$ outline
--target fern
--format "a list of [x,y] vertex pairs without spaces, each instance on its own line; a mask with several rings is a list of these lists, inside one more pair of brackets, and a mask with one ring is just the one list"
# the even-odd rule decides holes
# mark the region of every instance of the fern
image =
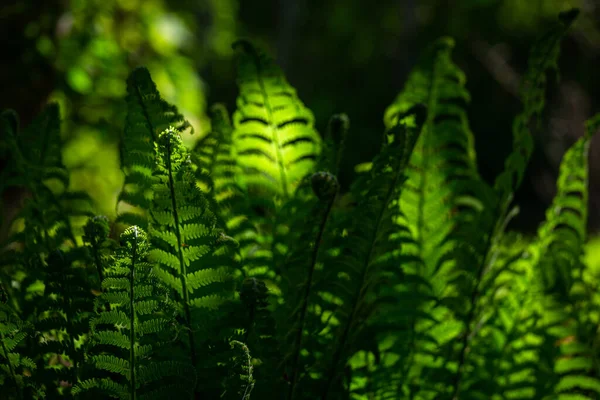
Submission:
[[[233,298],[233,286],[232,273],[235,268],[232,249],[235,244],[217,225],[217,218],[209,208],[209,202],[196,186],[188,152],[184,147],[176,130],[169,128],[160,135],[157,147],[157,166],[153,188],[154,198],[150,213],[152,221],[149,230],[152,247],[148,256],[158,265],[157,276],[174,292],[180,320],[186,332],[185,348],[191,363],[197,368],[214,368],[214,365],[200,366],[209,361],[207,340],[216,340],[220,335],[215,321],[222,307],[227,307]],[[209,384],[208,375],[200,375],[206,380],[205,384]]]
[[147,69],[139,68],[132,72],[127,81],[127,118],[122,140],[121,155],[121,162],[125,177],[122,190],[117,201],[139,209],[137,213],[125,210],[119,213],[119,221],[131,224],[136,224],[145,229],[148,224],[147,219],[144,215],[140,215],[140,210],[148,210],[152,199],[151,185],[155,162],[155,154],[154,145],[160,132],[171,126],[182,130],[190,126],[177,109],[162,99]]
[[[478,175],[476,168],[473,136],[469,128],[465,108],[471,97],[465,88],[465,76],[450,59],[454,41],[442,37],[425,53],[420,63],[411,74],[404,89],[386,111],[384,119],[388,128],[395,124],[400,113],[421,102],[427,104],[429,112],[423,133],[417,143],[407,171],[408,181],[400,199],[400,206],[415,242],[406,242],[402,252],[414,259],[403,267],[424,280],[427,284],[413,284],[402,290],[417,295],[414,305],[421,308],[421,315],[414,314],[407,330],[409,336],[396,338],[400,353],[409,358],[411,366],[404,365],[401,380],[410,381],[420,376],[427,380],[429,375],[434,381],[448,372],[429,359],[431,353],[445,352],[439,348],[452,345],[451,332],[456,333],[456,321],[443,330],[449,335],[432,340],[436,333],[430,331],[455,314],[460,319],[468,319],[464,312],[471,299],[461,294],[472,290],[472,265],[480,263],[491,221],[490,211],[494,206],[493,192]],[[404,384],[397,390],[420,390],[418,384],[410,389]],[[429,392],[435,387],[435,383],[423,384]]]
[[226,382],[226,390],[222,398],[226,399],[245,400],[249,400],[251,394],[253,390],[255,382],[253,375],[253,367],[250,353],[248,347],[243,343],[235,340],[231,342],[232,350],[232,355],[229,370],[228,378]]
[[123,244],[115,260],[114,266],[102,283],[104,291],[101,297],[101,301],[110,305],[110,309],[102,312],[91,321],[93,336],[91,347],[102,346],[111,350],[92,355],[89,360],[95,368],[108,372],[110,378],[92,378],[81,382],[73,392],[77,394],[94,389],[100,390],[104,395],[124,399],[151,399],[164,395],[166,387],[171,395],[190,397],[195,381],[192,366],[170,359],[159,359],[157,349],[170,338],[164,336],[171,324],[171,318],[165,310],[165,305],[168,301],[161,289],[151,265],[145,259],[149,246],[146,234],[139,228],[134,226],[125,230],[121,237]]
[[25,229],[10,236],[9,243],[25,243],[30,246],[35,246],[39,243],[47,255],[52,249],[69,243],[74,246],[77,242],[70,217],[91,215],[91,199],[86,193],[69,191],[69,174],[62,162],[59,111],[57,104],[50,104],[44,110],[23,132],[17,132],[18,124],[14,115],[6,111],[2,113],[3,136],[11,156],[9,168],[2,171],[2,182],[0,192],[21,187],[30,195],[30,201],[19,212],[14,221],[7,221],[8,227],[19,219],[25,222]]
[[44,393],[37,393],[36,387],[30,376],[31,372],[35,370],[36,366],[35,362],[31,359],[23,355],[18,351],[18,347],[31,332],[31,326],[20,319],[10,307],[2,301],[0,307],[0,384],[5,392],[14,394],[14,398],[19,399],[24,399],[28,397],[37,398]]
[[[86,193],[69,191],[69,174],[62,162],[59,112],[58,105],[50,104],[44,110],[23,132],[18,132],[18,118],[11,112],[5,111],[0,115],[3,142],[10,154],[8,166],[0,174],[0,192],[17,189],[24,190],[25,203],[16,213],[13,221],[3,221],[3,231],[8,232],[7,239],[1,244],[3,251],[0,260],[0,278],[16,310],[22,311],[21,307],[36,305],[23,298],[24,291],[13,289],[37,287],[36,294],[43,294],[35,281],[44,280],[43,265],[47,256],[57,248],[77,245],[78,228],[72,224],[73,218],[92,215],[92,201]],[[36,314],[33,310],[22,310],[29,313]]]
[[[545,294],[538,307],[541,328],[544,328],[544,339],[555,347],[556,351],[543,351],[543,358],[549,363],[548,368],[554,367],[554,375],[551,380],[556,385],[549,386],[547,395],[558,394],[560,399],[575,396],[592,399],[600,395],[600,382],[591,344],[595,339],[597,325],[589,319],[590,295],[582,279],[584,268],[582,258],[586,232],[588,195],[587,187],[588,181],[587,158],[590,139],[600,126],[597,117],[589,121],[586,135],[575,143],[566,153],[561,164],[557,186],[557,194],[546,214],[546,222],[539,228],[537,240],[531,247],[535,270],[540,280],[539,284],[541,291]],[[552,353],[555,359],[548,359]]]
[[540,117],[545,105],[545,95],[547,79],[547,73],[553,72],[558,76],[558,67],[557,62],[560,52],[560,44],[562,39],[579,13],[577,8],[560,14],[558,22],[543,35],[532,49],[529,59],[529,64],[522,88],[521,95],[524,110],[513,120],[513,151],[508,157],[505,163],[505,170],[496,178],[495,187],[501,198],[500,204],[506,209],[512,198],[512,194],[522,181],[525,169],[533,151],[533,138],[529,126],[533,121],[539,127]]
[[240,291],[240,299],[243,305],[244,316],[241,316],[242,325],[244,332],[241,338],[246,345],[253,349],[253,377],[255,381],[252,385],[253,392],[257,398],[263,398],[274,392],[283,392],[282,376],[277,369],[272,368],[279,362],[281,356],[279,346],[277,341],[275,321],[268,307],[269,303],[269,293],[265,283],[254,278],[246,278],[242,284]]
[[66,385],[68,389],[79,381],[84,355],[84,349],[80,342],[84,340],[88,330],[89,318],[93,310],[93,299],[87,270],[80,264],[83,260],[82,255],[75,249],[67,251],[54,250],[48,257],[46,261],[46,276],[43,299],[37,307],[37,317],[35,321],[35,327],[39,337],[35,349],[41,357],[37,360],[40,377],[46,383],[48,396],[52,396],[56,392],[68,390],[60,387]]
[[196,174],[201,186],[206,188],[209,200],[213,198],[217,202],[213,206],[216,210],[217,215],[224,221],[228,234],[234,238],[239,244],[239,256],[246,276],[260,275],[271,263],[270,252],[257,252],[257,248],[261,248],[261,238],[250,218],[252,211],[251,205],[241,188],[236,181],[239,171],[239,167],[235,159],[232,139],[233,129],[227,111],[224,106],[218,104],[210,108],[212,131],[206,136],[197,142],[191,156],[197,170]]
[[[324,277],[323,282],[333,282],[341,279],[340,284],[329,288],[318,288],[323,292],[321,306],[324,310],[335,312],[337,323],[331,328],[335,336],[334,347],[322,356],[328,361],[322,363],[325,368],[321,373],[320,392],[323,399],[339,396],[342,389],[339,380],[342,371],[349,358],[357,349],[369,326],[377,325],[377,318],[370,320],[381,306],[385,309],[394,298],[385,295],[385,286],[393,286],[395,279],[399,279],[397,264],[400,260],[391,254],[393,247],[397,248],[403,227],[398,224],[399,209],[397,199],[404,181],[403,174],[426,117],[423,106],[408,110],[416,115],[416,127],[407,127],[400,123],[390,131],[394,141],[385,147],[375,160],[370,175],[355,183],[354,191],[361,199],[340,256],[330,260],[330,276]],[[339,308],[335,304],[344,306]]]
[[[447,254],[455,249],[459,240],[481,251],[483,236],[457,237],[461,224],[471,224],[481,218],[479,211],[493,206],[488,187],[479,177],[476,168],[473,138],[468,126],[466,113],[464,108],[470,97],[464,86],[465,80],[464,74],[451,62],[451,52],[454,44],[451,39],[444,38],[437,41],[424,56],[422,62],[412,73],[404,89],[386,112],[385,119],[388,129],[395,124],[399,113],[404,112],[417,103],[427,104],[429,112],[423,134],[418,141],[407,172],[408,180],[400,205],[418,246],[412,252],[424,261],[423,276],[436,282],[436,294],[441,295],[453,288],[440,276],[447,276],[452,266],[446,262],[456,256]],[[488,228],[481,225],[483,232]]]
[[538,40],[532,49],[523,93],[524,111],[515,118],[513,128],[514,150],[507,159],[505,169],[496,180],[495,189],[499,196],[496,206],[492,208],[493,228],[486,240],[486,245],[482,248],[484,256],[479,264],[475,278],[475,286],[470,290],[471,296],[471,305],[465,319],[467,329],[462,338],[459,363],[454,386],[454,396],[458,396],[462,391],[462,383],[468,363],[467,356],[469,341],[473,336],[475,320],[479,318],[484,321],[484,316],[479,315],[480,284],[487,274],[491,270],[499,248],[507,222],[512,216],[508,209],[513,193],[521,183],[522,177],[533,148],[531,135],[527,126],[532,119],[539,116],[544,106],[544,100],[546,79],[545,75],[547,70],[555,69],[559,50],[560,41],[577,15],[576,10],[561,14],[559,23],[550,29],[548,33]]
[[[330,120],[323,152],[316,166],[330,172],[318,172],[301,182],[292,199],[286,203],[281,212],[280,220],[285,221],[287,226],[278,227],[274,248],[278,249],[276,264],[286,265],[281,270],[281,288],[284,305],[278,309],[280,324],[279,331],[280,341],[287,344],[287,351],[284,359],[289,382],[288,398],[295,398],[299,376],[302,369],[300,365],[305,330],[315,330],[315,321],[310,321],[309,307],[314,297],[312,290],[314,284],[318,279],[321,252],[329,246],[326,241],[334,204],[339,189],[339,185],[335,176],[339,167],[344,141],[349,128],[349,118],[343,114],[333,116]],[[308,258],[306,249],[311,249]]]
[[234,48],[239,50],[238,82],[240,93],[237,102],[237,109],[233,117],[233,141],[235,158],[242,171],[239,180],[240,184],[252,193],[257,202],[262,205],[275,202],[274,206],[280,206],[282,201],[288,199],[307,172],[311,170],[320,152],[320,138],[314,129],[314,116],[298,99],[294,89],[288,84],[279,68],[267,57],[245,40],[234,43]]
[[514,148],[493,188],[479,177],[466,110],[470,98],[463,73],[452,61],[453,40],[444,37],[428,48],[398,96],[386,111],[382,149],[372,162],[358,167],[359,173],[346,194],[337,179],[350,123],[343,113],[331,117],[323,143],[314,128],[314,119],[273,61],[246,41],[237,42],[239,96],[232,124],[224,105],[211,108],[212,130],[188,152],[179,133],[188,126],[176,108],[162,100],[147,70],[137,68],[128,79],[127,114],[121,152],[125,182],[119,199],[117,223],[136,223],[123,232],[119,246],[108,235],[121,228],[104,217],[91,217],[82,229],[73,217],[93,215],[88,196],[69,191],[68,170],[62,165],[58,109],[51,105],[22,133],[14,112],[0,113],[0,153],[11,161],[0,174],[0,191],[23,189],[29,199],[13,221],[3,221],[0,267],[0,397],[12,399],[76,397],[136,399],[191,398],[246,400],[252,398],[319,399],[593,399],[600,396],[600,373],[597,331],[600,318],[599,276],[581,261],[586,232],[589,142],[600,125],[600,115],[588,120],[586,135],[569,149],[561,163],[557,194],[535,239],[506,231],[508,223],[518,210],[509,206],[533,151],[532,126],[542,115],[548,72],[556,71],[560,42],[578,12],[570,10],[533,48],[522,94],[523,110],[514,120],[513,135]]

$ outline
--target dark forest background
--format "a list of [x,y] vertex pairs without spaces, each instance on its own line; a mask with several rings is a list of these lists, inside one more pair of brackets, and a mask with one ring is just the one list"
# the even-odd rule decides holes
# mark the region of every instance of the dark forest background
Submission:
[[[59,102],[63,118],[64,160],[72,172],[73,186],[87,190],[98,201],[99,211],[114,217],[114,202],[122,183],[117,146],[124,119],[125,77],[138,65],[148,66],[164,97],[179,107],[195,127],[195,135],[183,138],[190,145],[211,128],[205,112],[212,102],[224,102],[231,113],[234,109],[236,94],[234,54],[230,43],[239,38],[249,38],[276,58],[305,104],[314,111],[319,131],[324,132],[330,114],[344,111],[350,116],[351,130],[341,176],[342,185],[349,184],[355,164],[370,160],[380,147],[384,110],[400,90],[423,49],[439,36],[450,36],[457,40],[453,58],[465,73],[472,98],[468,111],[476,141],[479,167],[484,178],[491,181],[500,170],[512,145],[511,120],[519,110],[518,90],[531,45],[560,11],[579,6],[582,13],[563,45],[560,61],[561,81],[550,86],[547,111],[542,126],[535,130],[537,146],[524,183],[515,200],[522,208],[512,227],[528,233],[534,233],[553,194],[559,162],[566,149],[583,133],[583,121],[600,109],[600,2],[593,0],[387,0],[211,0],[2,0],[0,8],[2,59],[0,66],[0,108],[14,108],[20,116],[25,127],[49,100]],[[600,229],[600,143],[596,142],[591,149],[590,228],[594,233]],[[4,199],[4,215],[12,214],[22,200],[20,193],[8,193]]]

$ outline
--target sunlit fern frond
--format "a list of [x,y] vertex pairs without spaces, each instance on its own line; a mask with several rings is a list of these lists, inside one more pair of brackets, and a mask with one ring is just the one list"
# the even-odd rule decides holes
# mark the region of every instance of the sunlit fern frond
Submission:
[[[448,254],[459,245],[468,245],[476,253],[484,247],[486,235],[485,226],[480,226],[478,233],[470,232],[470,236],[462,230],[465,225],[481,224],[481,213],[493,206],[489,188],[481,179],[476,169],[473,135],[470,131],[465,107],[471,98],[465,87],[465,74],[450,60],[454,42],[448,38],[441,38],[423,56],[420,63],[410,75],[404,89],[386,111],[384,120],[388,128],[395,124],[399,115],[419,103],[428,105],[428,116],[422,135],[417,143],[407,171],[407,181],[400,203],[418,247],[412,251],[424,260],[426,269],[421,273],[429,279],[437,275],[446,276],[450,267]],[[453,288],[445,279],[432,279],[438,295]]]
[[211,132],[197,143],[191,154],[192,160],[197,168],[196,174],[201,186],[206,188],[209,198],[213,198],[217,203],[213,206],[217,215],[224,221],[228,234],[239,243],[239,249],[240,261],[244,268],[244,275],[265,278],[267,274],[261,272],[269,269],[271,262],[270,251],[256,251],[263,247],[256,228],[251,217],[253,211],[246,195],[236,181],[239,169],[234,153],[232,138],[233,129],[227,111],[223,105],[217,104],[212,107],[210,111],[212,128]]
[[[155,164],[155,143],[160,132],[171,126],[181,130],[190,127],[188,123],[178,111],[176,107],[166,102],[161,96],[147,69],[143,68],[136,68],[127,79],[127,117],[121,143],[121,166],[125,174],[125,179],[122,190],[118,198],[118,221],[133,225],[139,225],[146,230],[148,223],[147,218],[144,214],[149,208],[152,197],[151,187],[152,183],[152,174]],[[122,207],[121,202],[129,207]],[[135,213],[131,208],[138,209]]]
[[542,364],[553,370],[554,375],[550,378],[553,384],[543,386],[549,391],[544,394],[562,397],[577,396],[582,399],[593,399],[600,396],[600,376],[597,361],[598,353],[594,345],[597,339],[597,331],[598,321],[589,314],[598,306],[593,303],[593,293],[583,280],[584,266],[582,259],[587,230],[588,200],[588,151],[591,138],[600,128],[600,117],[596,116],[588,122],[586,135],[578,140],[565,154],[561,163],[557,185],[557,193],[546,213],[546,219],[538,231],[537,240],[530,248],[533,256],[534,270],[539,282],[537,286],[542,297],[537,309],[540,320],[539,329],[543,332],[544,342],[541,350]]
[[[417,284],[408,285],[401,292],[429,297],[429,301],[421,302],[423,315],[412,320],[408,335],[399,335],[394,339],[397,347],[396,356],[406,355],[411,362],[401,363],[396,378],[400,392],[412,391],[422,396],[437,392],[442,397],[450,388],[441,385],[436,377],[443,375],[450,377],[453,373],[440,361],[431,361],[431,355],[440,360],[454,358],[453,348],[461,328],[465,329],[470,322],[471,297],[478,274],[477,267],[482,264],[488,240],[494,225],[493,214],[496,200],[492,189],[479,175],[476,165],[473,134],[470,130],[466,110],[470,97],[465,87],[466,79],[464,74],[452,61],[453,39],[441,38],[425,51],[419,63],[410,74],[404,88],[386,111],[384,120],[388,128],[394,125],[402,114],[418,103],[427,104],[428,116],[406,172],[407,180],[399,200],[405,223],[415,241],[405,243],[401,252],[414,258],[414,262],[404,265],[405,270],[415,274],[428,283],[429,287]],[[381,390],[385,393],[392,393],[394,388],[384,386]],[[445,321],[444,327],[439,321]]]
[[295,89],[290,86],[278,66],[267,56],[246,41],[238,41],[233,46],[239,51],[238,68],[238,84],[240,92],[237,101],[237,109],[233,116],[233,136],[234,154],[241,171],[238,181],[260,205],[280,206],[282,200],[289,198],[302,178],[311,172],[321,149],[321,140],[314,128],[314,118],[312,113],[297,97]]
[[157,167],[154,174],[154,197],[150,210],[151,220],[149,234],[152,247],[149,253],[150,259],[157,264],[156,275],[174,292],[180,321],[185,331],[182,340],[191,363],[196,367],[201,378],[197,391],[210,390],[205,385],[221,385],[210,378],[209,372],[217,370],[210,355],[210,341],[225,341],[219,328],[226,324],[218,320],[230,306],[234,296],[233,272],[239,268],[235,261],[237,242],[219,227],[218,218],[210,208],[211,204],[197,186],[188,151],[184,147],[178,132],[171,127],[160,134],[157,144]]
[[168,300],[154,272],[152,264],[146,261],[149,245],[145,231],[133,225],[120,236],[124,247],[119,248],[113,267],[102,282],[103,292],[100,302],[108,305],[91,321],[92,341],[89,353],[90,363],[98,372],[103,371],[104,378],[100,375],[82,381],[74,388],[74,395],[90,391],[121,399],[151,399],[165,394],[165,388],[173,396],[180,398],[190,398],[195,384],[195,375],[192,365],[178,360],[172,352],[168,358],[160,357],[159,348],[171,339],[173,318],[169,311]]
[[220,104],[215,104],[210,108],[211,126],[211,131],[205,136],[197,142],[191,154],[192,159],[197,167],[200,185],[207,193],[210,193],[214,196],[217,203],[221,203],[230,197],[235,187],[236,160],[233,155],[232,142],[232,134],[233,130],[228,112],[224,105]]

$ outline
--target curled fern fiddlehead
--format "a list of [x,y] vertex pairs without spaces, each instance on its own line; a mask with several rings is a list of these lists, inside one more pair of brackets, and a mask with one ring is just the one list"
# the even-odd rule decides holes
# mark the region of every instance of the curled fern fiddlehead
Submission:
[[339,188],[339,184],[336,178],[333,174],[326,172],[318,172],[313,174],[311,178],[311,183],[313,191],[317,197],[321,200],[327,200],[336,194]]

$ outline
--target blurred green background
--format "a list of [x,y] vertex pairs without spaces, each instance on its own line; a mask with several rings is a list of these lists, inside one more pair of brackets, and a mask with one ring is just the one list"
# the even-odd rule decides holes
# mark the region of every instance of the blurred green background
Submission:
[[[3,60],[0,64],[0,107],[17,109],[23,126],[49,101],[59,101],[63,115],[64,161],[72,172],[72,187],[87,190],[97,202],[99,211],[114,217],[116,196],[121,186],[117,145],[124,119],[125,79],[133,67],[147,65],[163,96],[187,116],[197,133],[184,138],[189,145],[211,128],[206,115],[207,105],[222,101],[232,113],[236,98],[235,67],[231,43],[238,38],[249,38],[276,58],[305,104],[314,111],[319,131],[323,132],[331,113],[346,112],[351,119],[351,135],[343,163],[342,186],[350,184],[354,164],[370,160],[380,147],[383,112],[399,91],[423,48],[440,35],[448,35],[457,39],[454,60],[466,73],[472,98],[468,111],[477,146],[480,172],[490,182],[501,169],[512,144],[511,129],[513,116],[519,111],[518,89],[530,46],[559,12],[575,6],[581,9],[580,17],[564,43],[560,64],[562,82],[551,84],[544,124],[536,132],[536,150],[521,190],[515,200],[522,210],[511,227],[530,234],[536,229],[554,193],[556,175],[562,154],[583,132],[583,120],[600,110],[600,2],[593,0],[382,0],[373,3],[362,0],[29,0],[4,0],[0,8],[0,23]],[[600,227],[600,144],[595,143],[591,152],[590,230],[595,233]],[[17,208],[18,196],[6,194],[5,208]]]

